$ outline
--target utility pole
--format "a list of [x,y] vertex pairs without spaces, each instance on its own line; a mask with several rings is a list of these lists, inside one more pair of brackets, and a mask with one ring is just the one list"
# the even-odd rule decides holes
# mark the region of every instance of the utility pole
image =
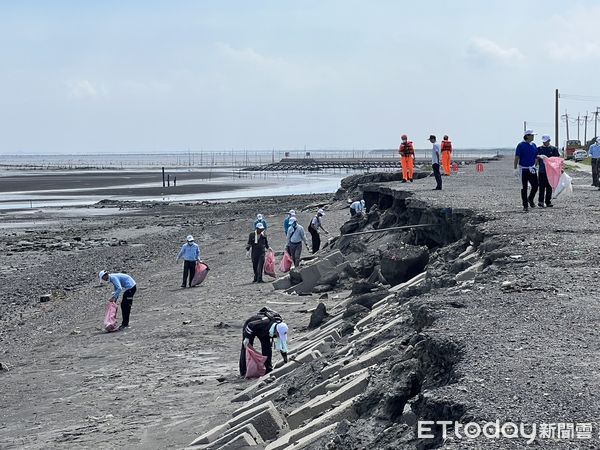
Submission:
[[580,140],[580,115],[578,115],[577,122],[577,140]]
[[584,141],[583,145],[586,146],[587,142],[587,131],[588,117],[588,113],[586,110],[586,114],[584,117]]
[[559,92],[557,88],[555,91],[555,144],[558,148],[559,144]]
[[527,129],[527,123],[525,120],[523,123],[523,133],[525,133]]
[[594,137],[597,138],[598,136],[597,132],[598,116],[600,109],[600,107],[596,107],[596,111],[594,113],[595,118],[594,119]]

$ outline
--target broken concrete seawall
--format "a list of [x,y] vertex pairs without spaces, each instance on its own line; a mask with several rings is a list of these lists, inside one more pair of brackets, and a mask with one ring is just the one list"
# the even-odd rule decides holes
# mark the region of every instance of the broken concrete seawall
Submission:
[[[589,437],[557,438],[536,437],[537,448],[565,448],[581,441],[593,447],[598,444],[598,334],[594,329],[600,318],[598,303],[585,287],[573,281],[573,268],[600,264],[598,255],[588,253],[600,239],[587,232],[584,239],[573,238],[594,224],[593,193],[582,188],[568,204],[557,201],[555,209],[520,213],[518,186],[506,182],[510,166],[502,161],[486,165],[485,177],[473,171],[444,179],[446,191],[432,191],[428,178],[410,185],[393,183],[362,185],[369,212],[365,218],[350,220],[313,265],[338,251],[354,271],[337,281],[323,297],[329,316],[327,321],[292,344],[294,360],[253,385],[235,398],[249,402],[242,408],[273,407],[282,418],[277,439],[263,439],[265,449],[302,448],[523,448],[526,439],[456,436],[454,423],[512,422],[543,425],[563,423],[589,423],[596,433]],[[451,432],[444,437],[441,426],[433,426],[432,437],[419,437],[417,422],[422,421],[452,421]],[[343,236],[352,232],[418,224],[432,227],[350,236]],[[332,292],[344,293],[345,299],[331,302]],[[583,186],[588,180],[576,173],[575,180]],[[592,281],[588,272],[581,279]],[[575,213],[580,221],[570,220]]]

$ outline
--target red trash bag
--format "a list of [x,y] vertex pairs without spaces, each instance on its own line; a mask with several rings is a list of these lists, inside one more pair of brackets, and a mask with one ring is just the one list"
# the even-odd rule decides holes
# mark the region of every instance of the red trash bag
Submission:
[[293,264],[293,260],[287,251],[285,249],[283,257],[281,261],[280,266],[279,268],[281,272],[285,273],[289,272]]
[[103,321],[104,329],[108,332],[112,332],[117,330],[119,326],[117,322],[117,316],[118,306],[116,302],[108,302],[105,315],[104,322]]
[[198,261],[196,264],[195,268],[195,272],[194,276],[192,280],[192,286],[195,286],[203,282],[206,277],[209,270],[210,270],[208,266],[203,262]]
[[254,378],[258,378],[266,374],[266,369],[265,364],[267,357],[257,352],[249,343],[246,347],[246,371],[245,378],[248,379]]
[[265,258],[264,269],[264,273],[269,276],[274,278],[276,277],[275,266],[275,256],[273,251],[269,250]]
[[557,189],[558,185],[559,185],[561,176],[564,169],[564,160],[559,157],[550,157],[543,159],[543,164],[544,164],[547,176],[548,181],[552,189]]

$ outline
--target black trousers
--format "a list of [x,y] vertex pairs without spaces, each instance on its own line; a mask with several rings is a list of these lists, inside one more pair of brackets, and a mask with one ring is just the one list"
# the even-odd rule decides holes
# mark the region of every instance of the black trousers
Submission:
[[[261,351],[262,355],[267,357],[267,360],[265,361],[265,365],[267,373],[271,372],[273,370],[272,363],[272,355],[271,340],[269,336],[261,337],[259,336],[258,338],[261,344]],[[246,361],[245,348],[242,343],[240,355],[239,364],[240,375],[245,376],[246,372]],[[249,340],[250,345],[254,346],[254,337],[250,337]]]
[[[538,179],[536,173],[532,173],[527,169],[521,169],[521,179],[522,183],[521,196],[524,209],[528,207],[528,203],[534,203],[535,198],[538,188]],[[531,186],[531,190],[528,196],[528,184],[532,185]]]
[[[182,286],[184,286],[189,285],[191,288],[192,281],[194,277],[195,273],[196,261],[186,261],[188,260],[184,261],[183,276]],[[189,280],[188,282],[188,278],[189,276]]]
[[123,319],[122,322],[122,326],[129,326],[129,321],[130,315],[133,299],[133,297],[137,290],[136,286],[134,286],[123,293],[123,297],[121,303],[121,307]]
[[436,163],[435,162],[432,166],[433,171],[436,182],[436,189],[442,189],[442,177],[440,171],[440,164]]
[[546,172],[540,172],[538,177],[539,181],[539,190],[538,203],[549,205],[551,204],[552,192],[552,188],[549,183]]
[[252,262],[254,273],[254,282],[262,282],[263,280],[262,278],[263,274],[265,259],[265,253],[260,251],[255,252],[253,251],[251,255]]
[[357,214],[355,209],[351,208],[350,209],[350,213],[351,217],[357,216],[355,215]]
[[600,187],[599,179],[600,159],[600,158],[592,158],[591,161],[592,172],[593,186]]
[[315,253],[320,249],[321,241],[319,233],[314,227],[310,226],[309,231],[311,235],[312,241],[312,252]]

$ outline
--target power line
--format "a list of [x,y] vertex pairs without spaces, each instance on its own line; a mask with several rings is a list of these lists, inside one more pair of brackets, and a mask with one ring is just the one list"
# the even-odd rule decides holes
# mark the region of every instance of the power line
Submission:
[[559,96],[560,98],[565,99],[577,101],[585,101],[596,102],[600,101],[600,96],[583,95],[573,94],[565,94],[561,93]]

